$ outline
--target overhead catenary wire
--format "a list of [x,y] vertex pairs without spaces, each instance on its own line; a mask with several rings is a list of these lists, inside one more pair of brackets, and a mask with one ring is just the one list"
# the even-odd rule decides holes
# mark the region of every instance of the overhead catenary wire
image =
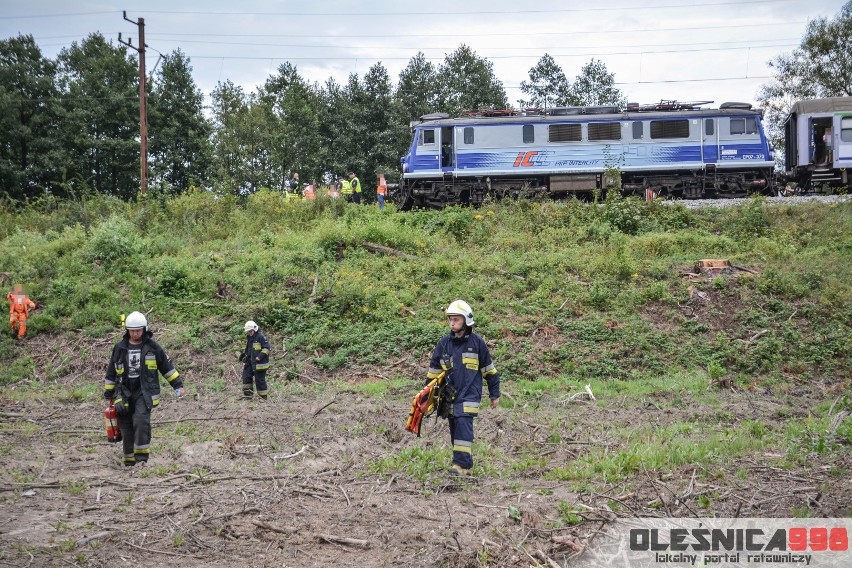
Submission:
[[[689,31],[740,29],[744,28],[753,29],[756,25],[762,28],[803,26],[808,20],[791,20],[784,22],[766,23],[760,22],[752,23],[715,26],[682,27],[662,28],[634,28],[587,30],[555,31],[514,32],[464,33],[465,38],[478,37],[529,37],[552,36],[602,35],[648,33]],[[148,38],[166,39],[189,37],[270,38],[281,37],[281,33],[271,34],[259,34],[192,32],[153,32],[148,34]],[[426,34],[407,33],[401,34],[383,33],[382,38],[458,37],[459,33],[445,33],[438,32]],[[76,34],[41,36],[33,36],[36,41],[59,39],[73,39],[85,36],[89,32],[83,32]],[[299,34],[293,34],[287,33],[288,38],[317,38],[317,33]],[[116,36],[119,32],[101,32],[109,36]]]
[[[305,49],[376,49],[376,44],[367,45],[301,44],[257,43],[253,42],[226,42],[215,40],[172,40],[160,38],[161,41],[172,41],[176,43],[261,47],[283,47]],[[632,44],[613,46],[619,48],[640,48],[669,47],[673,45],[690,45],[694,46],[711,45],[723,45],[759,42],[777,42],[771,45],[750,45],[738,46],[737,49],[772,47],[785,47],[797,44],[790,42],[789,38],[779,38],[775,39],[721,41],[713,42],[670,43],[662,44]],[[600,46],[590,45],[575,45],[571,46],[532,46],[528,47],[514,46],[509,47],[497,46],[478,46],[476,51],[491,50],[506,50],[515,49],[522,50],[563,49],[595,49]],[[453,50],[459,46],[382,46],[382,50],[403,50],[407,51],[416,50]],[[684,50],[678,49],[668,50],[678,52]],[[725,48],[707,48],[708,50]]]
[[[387,56],[388,52],[413,51],[423,52],[448,51],[456,47],[430,46],[398,47],[394,45],[351,45],[274,43],[222,41],[222,38],[280,38],[282,34],[214,34],[189,31],[171,32],[156,31],[148,34],[148,38],[155,38],[161,50],[150,48],[161,56],[187,45],[195,54],[184,48],[184,54],[188,59],[230,61],[304,62],[308,69],[315,61],[330,61],[333,68],[341,67],[340,62],[355,62],[356,67],[385,62],[414,60],[413,55]],[[612,56],[651,56],[669,54],[792,48],[799,44],[793,40],[760,38],[713,42],[711,46],[706,43],[683,43],[679,49],[676,43],[636,43],[614,46],[609,42],[597,45],[528,47],[524,45],[483,47],[475,46],[476,55],[488,60],[537,60],[546,54],[554,58],[604,58]],[[348,12],[297,10],[287,11],[145,10],[145,16],[160,14],[183,14],[191,16],[257,16],[326,17],[380,16],[385,17],[435,15],[459,16],[497,14],[577,14],[585,12],[635,12],[637,7],[600,7],[541,9],[472,10],[375,12]],[[614,34],[630,34],[729,30],[799,26],[806,22],[797,21],[744,23],[739,19],[737,24],[656,28],[638,27],[631,28],[557,31],[512,32],[463,33],[465,37],[573,37],[581,34],[587,37],[610,36]],[[700,1],[696,3],[675,0],[641,7],[641,11],[665,9],[755,5],[782,4],[790,0]],[[697,79],[640,80],[615,82],[614,85],[640,85],[764,79],[773,77],[764,75],[749,76],[747,66],[745,75]],[[250,50],[222,55],[204,53],[202,48],[193,49],[191,45],[219,45],[226,49],[237,46],[287,49],[284,54],[253,56]],[[12,20],[16,18],[60,18],[120,13],[116,11],[62,13],[0,16],[0,20]],[[459,33],[448,33],[445,27],[430,34],[384,34],[380,37],[433,38],[458,37]],[[318,38],[316,33],[288,34],[287,38]],[[431,62],[445,62],[447,53],[423,58]],[[305,50],[325,50],[314,56],[302,55]],[[363,54],[353,55],[352,50],[372,50]],[[43,39],[58,39],[75,36],[47,36]],[[343,56],[337,56],[338,50],[350,50]],[[373,55],[377,50],[383,50],[384,56]],[[600,45],[607,45],[611,51],[601,50]],[[574,51],[554,54],[553,50]],[[508,90],[521,87],[503,86]],[[203,39],[212,36],[219,40]],[[349,37],[341,32],[340,38]]]
[[[576,30],[555,32],[551,31],[517,32],[498,32],[480,33],[464,32],[465,37],[500,37],[507,36],[518,37],[552,35],[574,36],[579,35],[608,35],[622,33],[636,33],[672,31],[690,31],[736,29],[746,28],[753,29],[756,25],[762,28],[782,26],[800,26],[807,23],[807,20],[790,20],[785,22],[769,23],[758,22],[754,23],[716,26],[683,27],[667,28],[642,28],[602,29],[591,31]],[[168,36],[180,36],[251,37],[281,37],[281,34],[242,34],[187,32],[163,32],[150,34],[155,37]],[[421,34],[412,33],[398,34],[383,33],[382,37],[388,38],[411,37],[457,37],[460,33],[437,33]],[[315,38],[317,34],[292,34],[288,33],[286,37]]]
[[[431,16],[448,16],[471,15],[476,16],[500,14],[516,15],[525,14],[589,12],[634,10],[634,8],[627,8],[623,7],[601,7],[538,9],[532,8],[501,10],[405,11],[392,11],[370,12],[366,11],[350,12],[312,12],[296,11],[262,12],[231,11],[151,10],[146,12],[151,13],[195,15],[209,15],[246,16],[329,17],[333,16],[358,17]],[[710,7],[730,5],[742,6],[747,5],[784,3],[789,0],[728,0],[720,2],[703,2],[668,4],[652,5],[641,5],[643,11],[659,9]]]
[[[476,16],[502,14],[516,15],[525,14],[564,13],[613,11],[629,11],[635,8],[615,7],[598,7],[544,9],[525,8],[521,11],[516,9],[504,10],[468,10],[438,11],[394,11],[370,12],[366,11],[348,12],[320,12],[290,11],[268,12],[194,10],[145,10],[146,14],[195,15],[214,16],[249,16],[324,17],[381,17],[410,16],[448,16],[471,15]],[[790,0],[727,0],[720,2],[704,2],[646,5],[641,6],[642,11],[661,9],[711,7],[734,5],[738,6],[764,4],[775,4],[788,2]],[[0,20],[57,18],[117,14],[118,10],[106,11],[74,12],[42,14],[24,14],[0,16]]]

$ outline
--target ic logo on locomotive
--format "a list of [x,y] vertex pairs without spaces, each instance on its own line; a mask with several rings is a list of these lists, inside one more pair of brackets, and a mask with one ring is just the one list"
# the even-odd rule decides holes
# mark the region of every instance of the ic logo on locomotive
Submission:
[[548,165],[547,159],[551,153],[546,151],[522,151],[518,153],[512,167],[539,167]]

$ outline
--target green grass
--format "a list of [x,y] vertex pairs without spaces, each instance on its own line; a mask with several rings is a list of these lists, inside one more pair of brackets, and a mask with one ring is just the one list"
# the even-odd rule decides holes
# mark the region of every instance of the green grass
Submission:
[[[521,444],[511,455],[478,440],[474,447],[478,474],[499,477],[531,474],[565,480],[575,487],[624,479],[643,470],[668,471],[687,464],[722,465],[774,443],[788,456],[781,462],[790,468],[806,456],[848,452],[852,442],[852,418],[829,429],[828,407],[852,389],[852,203],[769,208],[761,199],[723,210],[692,210],[611,197],[599,206],[577,202],[490,202],[480,207],[402,213],[340,203],[284,204],[279,195],[261,191],[241,201],[201,193],[134,204],[101,197],[0,209],[0,265],[40,303],[25,343],[0,334],[0,385],[11,402],[54,400],[74,406],[99,400],[108,345],[120,336],[119,315],[144,306],[157,337],[185,376],[205,374],[192,388],[200,396],[239,388],[233,384],[234,352],[243,348],[242,322],[252,317],[274,338],[270,384],[273,398],[311,397],[326,402],[340,392],[378,402],[410,398],[416,392],[435,343],[447,330],[441,308],[457,297],[469,302],[503,380],[501,410],[508,419],[544,425],[535,438],[559,450],[575,432],[558,417],[563,413],[653,409],[671,414],[671,424],[658,430],[613,424],[606,446],[581,447],[578,458],[558,464]],[[449,464],[449,449],[416,447],[398,450],[370,463],[370,471],[427,479]],[[793,412],[746,417],[737,406],[753,392],[782,399],[805,385],[811,392],[827,392],[805,418]],[[195,443],[227,437],[227,432],[193,422],[160,425],[154,439]],[[699,258],[725,258],[753,270],[692,282],[681,277]],[[51,364],[28,346],[42,340],[72,346]],[[35,437],[44,429],[27,421],[0,423],[4,435]],[[340,436],[386,435],[386,430],[362,422],[343,426]],[[361,246],[368,240],[417,257],[411,260],[373,253]],[[568,401],[588,383],[598,400],[592,404]],[[733,378],[737,393],[708,387],[709,380]],[[296,425],[292,445],[309,434]],[[177,444],[154,450],[175,457]],[[8,472],[3,475],[26,479],[30,472]],[[3,442],[0,455],[11,452],[11,442]],[[172,472],[148,470],[145,475],[164,476]],[[685,416],[697,403],[702,411]],[[689,299],[697,291],[708,300]],[[223,285],[231,294],[216,296]],[[849,406],[840,401],[833,413]]]
[[385,474],[403,473],[410,476],[419,481],[425,481],[437,473],[443,474],[451,462],[452,453],[450,449],[444,448],[424,448],[420,446],[403,449],[396,453],[372,461],[367,464],[368,471],[372,473]]
[[683,465],[725,465],[735,458],[761,450],[772,442],[766,438],[755,438],[751,433],[749,426],[731,429],[717,428],[690,423],[675,423],[660,429],[641,427],[619,433],[618,438],[624,443],[616,448],[604,448],[596,447],[567,465],[554,468],[546,474],[546,478],[560,480],[579,480],[594,479],[599,482],[610,483],[621,481],[644,471],[671,471]]
[[386,379],[372,380],[355,384],[347,388],[371,397],[381,397],[392,391],[408,391],[412,390],[412,382],[410,378],[397,376]]
[[74,496],[78,496],[85,492],[89,488],[88,484],[84,481],[74,480],[76,481],[69,481],[63,486],[63,490],[67,492],[70,495]]

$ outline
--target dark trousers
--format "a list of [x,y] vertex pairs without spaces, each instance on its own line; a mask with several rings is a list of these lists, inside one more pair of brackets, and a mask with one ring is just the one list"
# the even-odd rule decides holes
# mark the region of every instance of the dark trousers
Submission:
[[266,379],[266,370],[259,371],[255,370],[248,366],[244,366],[242,375],[243,393],[245,397],[252,397],[254,393],[254,388],[256,385],[257,394],[264,398],[268,395],[268,389]]
[[361,202],[361,192],[353,192],[352,195],[352,202],[358,204],[362,203]]
[[140,387],[128,396],[124,397],[127,403],[127,412],[118,417],[119,427],[122,435],[123,453],[123,460],[125,465],[133,465],[137,462],[144,462],[148,460],[150,452],[151,435],[151,409],[146,404]]
[[474,417],[471,415],[464,415],[460,416],[449,416],[448,420],[450,428],[450,433],[453,446],[453,454],[452,463],[466,469],[472,468],[473,464],[471,449],[474,437],[473,424]]

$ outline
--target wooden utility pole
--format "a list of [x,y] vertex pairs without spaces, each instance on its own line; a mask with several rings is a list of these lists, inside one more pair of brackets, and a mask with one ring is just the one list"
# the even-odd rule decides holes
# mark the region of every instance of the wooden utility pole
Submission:
[[[147,196],[148,174],[148,131],[145,56],[144,18],[138,18],[136,24],[138,27],[138,47],[134,47],[131,40],[123,41],[119,32],[118,41],[136,51],[139,56],[139,105],[140,127],[140,192],[142,197]],[[126,11],[123,11],[124,20],[135,23],[126,16]]]

